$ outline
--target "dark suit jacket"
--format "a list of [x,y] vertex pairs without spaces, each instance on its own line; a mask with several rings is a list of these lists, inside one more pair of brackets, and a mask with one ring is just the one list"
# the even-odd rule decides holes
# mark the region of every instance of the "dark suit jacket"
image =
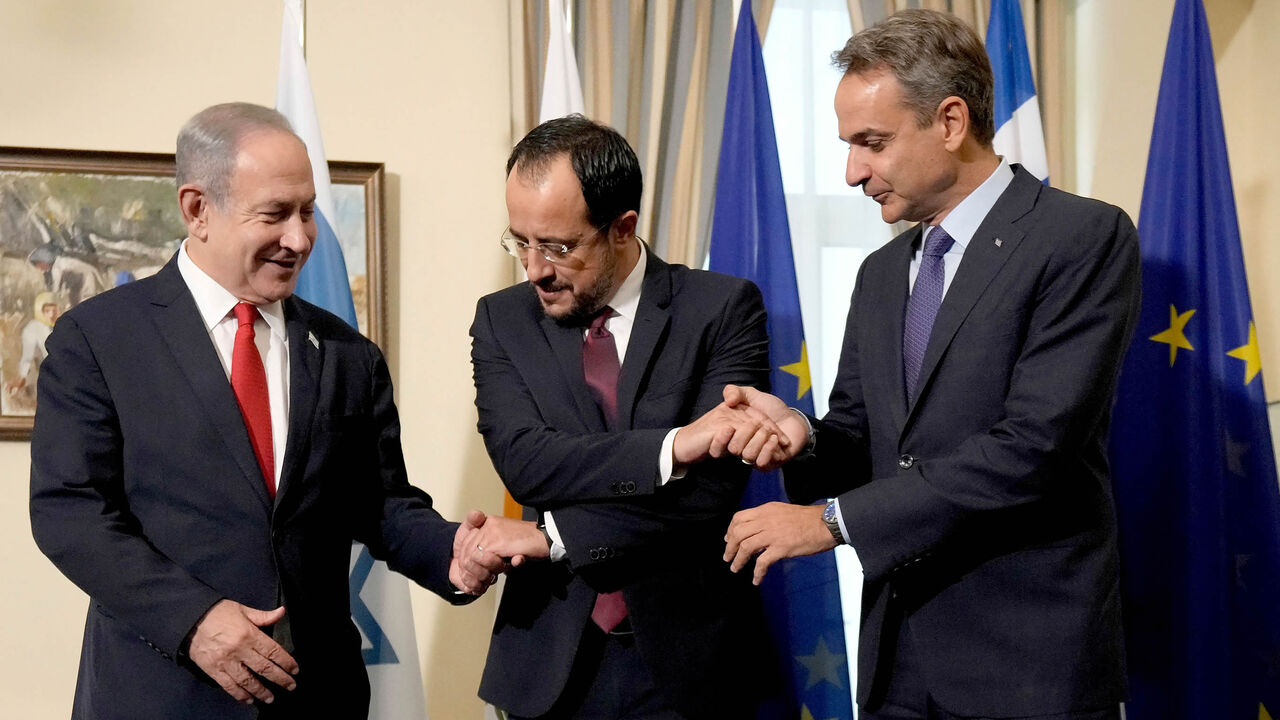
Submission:
[[787,490],[799,501],[838,495],[844,523],[866,572],[859,663],[859,702],[865,704],[873,684],[888,667],[880,648],[897,637],[900,622],[906,622],[929,690],[944,709],[960,715],[1017,716],[1099,708],[1119,700],[1124,690],[1114,511],[1106,455],[1110,410],[1122,357],[1133,331],[1139,296],[1138,236],[1126,214],[1114,207],[1045,187],[1016,165],[1015,178],[973,236],[938,314],[924,359],[918,398],[907,403],[902,368],[902,337],[910,258],[921,237],[916,226],[868,257],[858,275],[829,413],[819,424],[815,454],[787,466]]
[[49,339],[39,382],[39,405],[32,437],[31,520],[37,545],[90,599],[73,715],[77,718],[256,718],[258,710],[238,704],[182,655],[184,641],[207,609],[223,597],[263,610],[286,604],[300,673],[295,693],[278,692],[272,716],[313,713],[313,717],[365,717],[370,693],[357,630],[350,619],[348,573],[353,538],[426,587],[452,598],[447,569],[455,527],[432,510],[430,497],[407,483],[389,373],[378,349],[336,317],[294,297],[284,302],[290,353],[290,423],[279,493],[272,507],[226,374],[174,259],[156,275],[90,299],[60,318]]
[[480,697],[515,714],[534,717],[549,710],[565,685],[598,591],[622,589],[638,647],[657,683],[689,717],[721,717],[726,700],[741,699],[765,647],[758,599],[747,578],[731,574],[722,559],[726,524],[737,507],[749,470],[735,459],[702,463],[685,477],[658,488],[658,454],[665,435],[721,403],[724,384],[767,385],[768,365],[765,313],[759,290],[748,281],[667,264],[650,254],[637,315],[622,367],[618,393],[619,427],[610,433],[582,377],[583,328],[561,327],[546,317],[527,282],[480,299],[471,332],[479,427],[496,470],[514,498],[530,511],[551,511],[568,550],[568,561],[532,563],[511,572],[501,601],[480,690]]

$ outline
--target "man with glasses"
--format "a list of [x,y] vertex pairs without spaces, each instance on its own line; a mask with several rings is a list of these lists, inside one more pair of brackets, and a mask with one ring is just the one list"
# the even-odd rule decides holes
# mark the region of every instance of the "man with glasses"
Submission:
[[721,414],[737,414],[745,436],[773,423],[747,420],[745,412],[725,409],[689,425],[719,404],[726,383],[765,387],[768,375],[767,337],[761,292],[748,281],[663,263],[636,236],[642,182],[637,156],[614,130],[576,115],[543,123],[517,144],[509,159],[506,198],[510,224],[500,242],[527,270],[528,281],[480,299],[471,332],[479,427],[496,469],[512,496],[524,506],[524,522],[489,517],[472,552],[512,558],[512,569],[498,613],[479,695],[515,718],[690,718],[751,716],[767,651],[759,602],[747,578],[734,576],[722,560],[723,536],[751,469],[735,458],[705,459],[711,432],[728,425]]

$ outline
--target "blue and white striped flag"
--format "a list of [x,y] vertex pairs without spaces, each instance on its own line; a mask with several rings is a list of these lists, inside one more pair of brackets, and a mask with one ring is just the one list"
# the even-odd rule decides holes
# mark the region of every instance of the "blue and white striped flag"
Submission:
[[993,0],[987,31],[986,48],[993,68],[995,84],[994,112],[995,136],[993,144],[995,151],[1011,163],[1021,163],[1025,169],[1047,184],[1049,174],[1042,123],[1032,74],[1022,16],[1018,0]]
[[[390,571],[384,563],[375,561],[365,546],[353,543],[349,580],[352,617],[362,635],[362,650],[371,685],[370,719],[426,718],[425,691],[421,675],[407,579]],[[313,250],[299,278],[295,294],[345,319],[353,328],[358,326],[344,258],[334,227],[335,209],[312,90],[302,50],[303,9],[300,0],[284,0],[276,106],[306,144],[314,177],[318,234]]]

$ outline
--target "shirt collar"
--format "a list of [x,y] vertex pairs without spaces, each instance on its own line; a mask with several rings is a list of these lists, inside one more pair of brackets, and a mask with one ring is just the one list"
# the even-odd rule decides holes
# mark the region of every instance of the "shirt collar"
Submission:
[[1002,157],[996,169],[982,184],[962,200],[944,219],[940,224],[958,245],[965,248],[995,204],[1014,178],[1014,173],[1006,160]]
[[607,303],[614,311],[614,316],[622,316],[633,320],[637,312],[643,284],[643,280],[647,263],[647,250],[641,245],[639,258],[632,270],[620,285],[611,300]]
[[[231,314],[233,308],[240,300],[228,291],[196,264],[187,254],[187,239],[182,242],[177,262],[179,271],[192,294],[207,331],[211,332],[213,328]],[[282,339],[286,337],[283,305],[281,300],[257,307],[272,333]]]

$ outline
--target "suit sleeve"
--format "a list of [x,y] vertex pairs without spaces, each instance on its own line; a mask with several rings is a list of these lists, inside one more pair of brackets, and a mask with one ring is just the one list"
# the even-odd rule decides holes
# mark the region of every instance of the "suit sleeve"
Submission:
[[[872,472],[868,438],[869,430],[865,402],[861,395],[861,365],[856,333],[845,331],[836,378],[828,404],[828,412],[822,420],[809,418],[816,434],[816,447],[822,451],[798,457],[782,469],[785,493],[792,502],[806,504],[839,495],[870,480]],[[852,328],[862,299],[864,264],[859,270],[846,323],[847,328]]]
[[107,612],[136,630],[150,644],[173,659],[196,622],[223,596],[194,577],[149,543],[136,517],[131,514],[123,474],[123,442],[113,401],[89,342],[73,317],[62,317],[47,340],[48,356],[40,368],[39,407],[33,431],[30,511],[33,535],[39,548],[71,580]]
[[1045,498],[1073,478],[1064,477],[1061,467],[1086,462],[1079,456],[1098,426],[1106,423],[1122,357],[1133,332],[1139,296],[1139,260],[1136,230],[1123,212],[1096,213],[1091,224],[1060,243],[1048,260],[1035,296],[1029,300],[1027,334],[1012,371],[1003,406],[1003,417],[985,432],[962,439],[949,454],[917,463],[908,471],[875,480],[839,496],[842,517],[870,581],[929,553],[983,522]]
[[448,575],[452,552],[452,541],[459,524],[446,521],[433,507],[432,499],[427,493],[409,483],[402,450],[400,421],[394,402],[392,381],[382,353],[371,343],[367,343],[370,423],[367,432],[361,434],[368,444],[366,464],[371,470],[366,486],[365,501],[356,524],[356,539],[366,545],[375,558],[386,561],[389,567],[455,604],[470,602],[475,597],[456,593]]
[[[726,383],[768,387],[768,343],[763,304],[758,288],[743,282],[722,298],[715,320],[701,342],[706,365],[682,417],[673,417],[668,427],[604,433],[577,433],[554,428],[544,420],[528,384],[495,336],[489,307],[482,299],[472,331],[479,426],[497,470],[515,500],[525,505],[552,512],[575,567],[611,559],[591,556],[592,547],[609,547],[617,557],[687,541],[687,533],[723,533],[723,525],[711,530],[707,523],[735,511],[750,470],[735,460],[706,462],[692,468],[685,478],[658,486],[658,455],[664,437],[671,428],[681,426],[720,404]],[[614,490],[620,482],[635,491],[622,495]]]

